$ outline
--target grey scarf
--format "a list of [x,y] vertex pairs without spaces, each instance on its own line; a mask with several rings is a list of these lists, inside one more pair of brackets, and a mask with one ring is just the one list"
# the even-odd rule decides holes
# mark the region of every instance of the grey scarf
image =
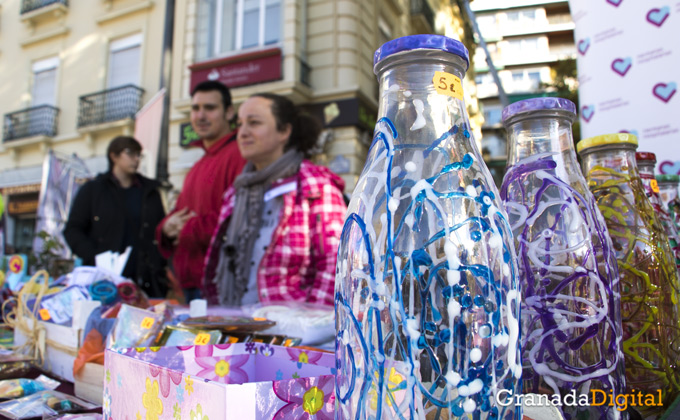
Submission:
[[235,199],[233,210],[219,257],[215,281],[217,287],[219,304],[225,306],[239,306],[246,290],[250,272],[252,253],[257,234],[261,229],[264,194],[275,181],[289,177],[297,173],[303,158],[302,154],[295,150],[289,150],[276,161],[258,172],[251,163],[247,163],[243,171],[234,181]]

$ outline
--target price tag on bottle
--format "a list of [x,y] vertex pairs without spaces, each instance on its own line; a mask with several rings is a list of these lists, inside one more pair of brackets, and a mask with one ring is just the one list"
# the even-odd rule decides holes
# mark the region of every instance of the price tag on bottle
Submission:
[[141,328],[146,329],[150,329],[154,324],[154,319],[151,317],[146,317],[142,320],[141,324]]
[[433,85],[438,93],[447,95],[462,101],[463,99],[463,89],[461,81],[462,80],[455,75],[450,73],[436,71],[433,80]]
[[40,318],[44,321],[50,320],[51,318],[51,316],[48,310],[44,308],[39,310],[39,314]]
[[651,181],[650,179],[650,184],[651,188],[655,193],[659,193],[660,189],[659,191],[658,183],[656,179],[652,179]]
[[194,341],[194,345],[205,345],[209,344],[210,340],[210,335],[206,333],[201,333],[196,336]]

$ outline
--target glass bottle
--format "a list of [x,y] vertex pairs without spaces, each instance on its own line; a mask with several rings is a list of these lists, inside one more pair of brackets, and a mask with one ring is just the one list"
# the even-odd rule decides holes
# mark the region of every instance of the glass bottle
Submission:
[[673,174],[662,174],[656,176],[659,188],[659,195],[665,209],[669,214],[675,225],[677,230],[680,232],[680,199],[678,196],[678,185],[680,182],[680,176]]
[[[472,138],[461,85],[469,61],[467,49],[458,41],[440,35],[415,35],[392,40],[376,50],[374,61],[380,87],[378,120],[367,160],[351,199],[341,239],[336,272],[336,419],[456,419],[461,418],[492,419],[521,418],[521,409],[511,400],[520,390],[519,326],[520,294],[511,231],[492,178]],[[499,405],[498,397],[508,406]]]
[[661,223],[662,229],[669,241],[673,254],[676,267],[680,275],[680,238],[676,227],[661,200],[659,194],[660,191],[655,176],[656,154],[649,152],[636,152],[636,161],[642,182],[645,189],[645,193]]
[[645,417],[661,414],[677,396],[680,388],[678,363],[680,359],[680,324],[678,314],[678,294],[680,290],[671,249],[653,208],[646,195],[637,167],[635,156],[637,138],[630,134],[611,134],[582,140],[577,145],[577,150],[581,156],[583,172],[596,199],[607,224],[617,257],[621,289],[621,308],[627,392],[646,395],[660,395],[664,406],[645,405],[633,407]]
[[[508,166],[500,191],[514,235],[522,292],[522,321],[523,389],[524,393],[559,394],[564,398],[575,389],[578,395],[592,397],[591,390],[598,390],[615,397],[625,391],[625,383],[621,328],[619,279],[616,258],[605,222],[580,170],[573,144],[572,124],[576,117],[576,107],[571,101],[560,98],[534,98],[513,103],[502,110],[503,123],[508,133]],[[560,406],[566,419],[581,417],[604,419],[622,418],[622,413],[613,406],[606,405]]]

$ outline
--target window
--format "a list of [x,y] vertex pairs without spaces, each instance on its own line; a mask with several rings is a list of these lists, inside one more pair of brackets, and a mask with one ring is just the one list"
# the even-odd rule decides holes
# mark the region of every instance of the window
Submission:
[[46,105],[50,105],[54,106],[56,103],[56,76],[59,60],[57,57],[36,61],[32,67],[33,75],[32,106]]
[[484,125],[487,126],[491,126],[501,124],[502,116],[502,112],[503,106],[497,106],[491,105],[489,106],[485,106],[483,110],[484,118],[485,118]]
[[540,85],[541,81],[541,76],[540,72],[536,71],[532,71],[527,73],[527,75],[531,85],[533,89],[537,89]]
[[109,89],[125,85],[139,85],[140,81],[140,62],[142,35],[137,34],[111,42],[110,47],[108,69],[107,86]]
[[196,59],[203,60],[238,50],[253,48],[276,44],[281,40],[282,16],[282,5],[281,0],[199,0],[197,18]]
[[476,19],[479,29],[483,36],[487,37],[497,33],[496,19],[495,15],[484,15],[476,17]]

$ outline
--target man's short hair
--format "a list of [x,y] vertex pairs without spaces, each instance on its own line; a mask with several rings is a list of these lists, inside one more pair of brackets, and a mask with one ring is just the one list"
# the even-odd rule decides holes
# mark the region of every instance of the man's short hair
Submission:
[[113,170],[113,162],[110,156],[113,154],[117,156],[121,154],[126,148],[133,152],[137,152],[140,153],[142,149],[141,145],[134,137],[121,135],[116,137],[110,142],[108,146],[106,155],[109,165],[109,170]]
[[232,105],[232,100],[230,91],[228,87],[224,84],[218,81],[207,80],[199,83],[194,88],[191,93],[192,99],[196,92],[201,92],[216,91],[220,92],[222,98],[222,102],[225,110]]

